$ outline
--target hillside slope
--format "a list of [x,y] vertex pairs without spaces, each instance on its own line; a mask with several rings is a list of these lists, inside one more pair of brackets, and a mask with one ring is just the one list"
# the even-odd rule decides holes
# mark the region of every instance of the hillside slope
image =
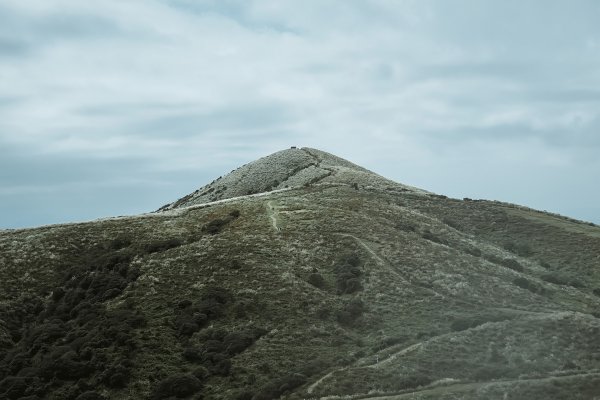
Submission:
[[390,181],[337,157],[312,149],[289,149],[253,162],[156,212],[138,216],[0,232],[0,398],[102,399],[259,399],[352,398],[385,399],[592,399],[600,394],[600,227],[500,202],[450,199]]

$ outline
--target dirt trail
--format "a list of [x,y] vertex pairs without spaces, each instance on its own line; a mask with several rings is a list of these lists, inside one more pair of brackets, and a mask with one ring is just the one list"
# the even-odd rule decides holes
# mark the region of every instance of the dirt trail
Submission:
[[353,398],[364,400],[392,400],[411,399],[418,395],[445,395],[451,393],[459,393],[478,389],[487,386],[512,385],[516,383],[529,382],[540,382],[552,380],[561,380],[576,377],[581,377],[600,376],[600,373],[580,373],[560,376],[551,376],[540,378],[505,380],[488,381],[484,382],[460,383],[443,386],[439,386],[431,388],[424,388],[400,394],[395,394],[371,396],[358,396]]
[[267,207],[267,214],[269,217],[271,221],[271,223],[273,227],[277,232],[281,231],[281,229],[278,225],[278,206],[274,206],[272,201],[268,201],[266,205]]
[[337,235],[343,236],[352,238],[362,247],[366,250],[379,265],[383,267],[387,270],[392,274],[396,276],[404,283],[408,285],[412,286],[429,293],[435,297],[446,298],[446,296],[430,288],[426,288],[422,286],[414,284],[407,279],[403,276],[391,266],[389,262],[385,260],[370,246],[363,240],[351,234],[345,233],[337,233]]
[[315,388],[321,384],[324,380],[328,378],[334,373],[345,369],[345,367],[339,369],[337,369],[328,373],[310,385],[307,389],[307,393],[312,394]]
[[418,342],[397,352],[392,354],[388,357],[382,360],[375,364],[368,365],[367,368],[380,368],[390,363],[398,357],[405,355],[411,352],[419,349],[423,346],[423,342]]

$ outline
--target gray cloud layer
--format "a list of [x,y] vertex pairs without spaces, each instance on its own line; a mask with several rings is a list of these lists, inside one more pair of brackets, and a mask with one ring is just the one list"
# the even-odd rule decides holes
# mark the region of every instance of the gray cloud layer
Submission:
[[600,3],[593,1],[524,0],[398,1],[207,1],[173,0],[78,2],[71,0],[7,0],[0,9],[0,227],[16,227],[152,210],[244,163],[290,145],[306,145],[330,151],[398,181],[456,197],[490,198],[519,203],[600,223],[598,178],[600,143]]

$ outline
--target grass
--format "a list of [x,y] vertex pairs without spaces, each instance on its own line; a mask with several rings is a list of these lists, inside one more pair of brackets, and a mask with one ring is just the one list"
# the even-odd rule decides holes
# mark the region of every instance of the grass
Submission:
[[[173,395],[219,399],[302,398],[314,396],[364,396],[371,393],[400,393],[429,387],[438,381],[472,384],[494,381],[489,387],[463,386],[465,398],[478,398],[482,389],[492,398],[503,389],[515,397],[543,398],[554,387],[557,393],[594,393],[593,379],[559,377],[569,371],[596,371],[600,366],[600,320],[590,314],[600,306],[600,298],[591,292],[600,285],[595,256],[600,253],[597,228],[491,202],[463,201],[406,192],[363,190],[363,181],[357,190],[350,186],[316,185],[271,195],[267,199],[275,202],[282,231],[274,230],[265,206],[267,198],[252,198],[174,213],[0,233],[0,349],[7,353],[1,368],[0,394],[11,399],[20,390],[69,399],[91,390],[107,398],[121,399]],[[28,368],[38,368],[42,354],[61,362],[65,370],[78,365],[88,374],[73,380],[65,373],[43,378],[47,389],[19,389]],[[91,322],[96,338],[88,353],[75,345],[79,330],[93,310],[101,321],[126,320],[115,333]],[[25,351],[36,339],[47,341],[44,352]],[[83,354],[107,359],[94,370]],[[421,398],[441,396],[444,383]],[[121,340],[124,344],[101,347],[105,338]],[[83,312],[69,314],[81,302],[91,303]],[[102,290],[87,293],[98,275]],[[327,374],[332,374],[308,393],[308,387]],[[129,360],[125,372],[114,367],[124,359]],[[501,381],[517,379],[521,382],[504,387]],[[71,309],[55,308],[69,300]],[[187,388],[175,394],[176,387]]]

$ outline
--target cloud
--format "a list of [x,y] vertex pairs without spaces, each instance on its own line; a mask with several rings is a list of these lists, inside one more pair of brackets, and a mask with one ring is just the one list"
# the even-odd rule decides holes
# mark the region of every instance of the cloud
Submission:
[[[104,1],[100,2],[9,0],[0,8],[0,78],[3,90],[0,100],[0,157],[12,175],[1,175],[2,193],[17,193],[19,188],[52,187],[91,193],[94,189],[85,182],[98,181],[105,199],[114,192],[129,205],[140,199],[122,197],[122,182],[159,183],[173,174],[190,179],[178,181],[171,198],[191,190],[238,165],[290,145],[307,145],[328,150],[400,180],[431,190],[445,191],[453,176],[439,177],[435,170],[453,170],[456,193],[484,183],[461,180],[472,172],[474,162],[487,165],[491,174],[509,171],[501,165],[509,161],[533,169],[544,163],[575,173],[599,168],[592,155],[600,150],[598,137],[600,88],[600,31],[594,18],[600,7],[595,1],[507,1],[503,2],[411,0],[333,1],[228,1],[152,0],[141,2]],[[561,210],[569,201],[561,196],[551,208]],[[569,186],[568,174],[554,174],[564,180],[553,184]],[[535,206],[519,188],[522,202]],[[525,179],[518,170],[510,170],[516,180]]]

